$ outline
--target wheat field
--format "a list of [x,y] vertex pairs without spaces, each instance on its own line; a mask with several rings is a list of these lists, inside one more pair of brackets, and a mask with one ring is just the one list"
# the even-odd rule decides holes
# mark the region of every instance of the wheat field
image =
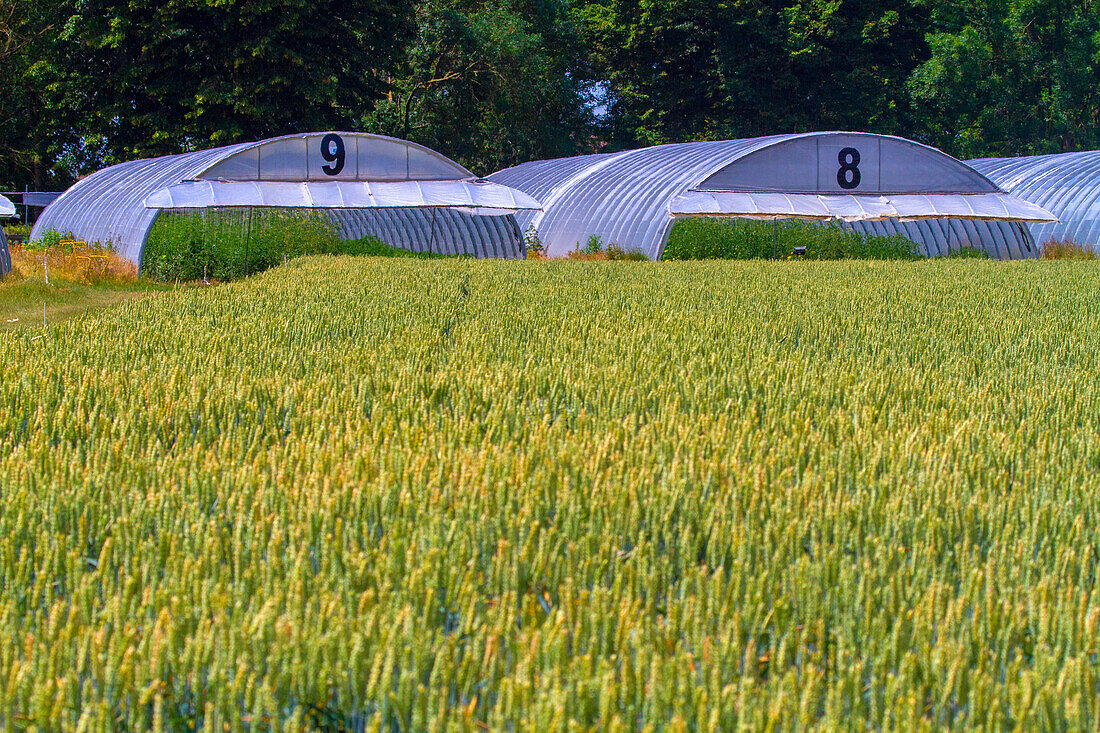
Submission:
[[1100,725],[1100,598],[1096,589],[1100,496],[1100,267],[1087,262],[668,263],[431,261],[306,258],[233,285],[152,294],[75,322],[0,335],[0,728],[41,730],[491,730],[1088,729]]

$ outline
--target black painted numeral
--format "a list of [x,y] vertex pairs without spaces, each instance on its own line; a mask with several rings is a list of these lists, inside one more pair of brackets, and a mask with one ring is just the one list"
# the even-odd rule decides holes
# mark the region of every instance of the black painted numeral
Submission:
[[839,186],[844,189],[849,190],[857,188],[860,184],[861,180],[861,174],[858,167],[861,159],[859,151],[852,147],[846,147],[839,151],[838,160],[840,167],[837,174],[837,181]]
[[323,136],[321,143],[321,157],[333,165],[322,165],[323,172],[330,176],[336,176],[343,170],[346,158],[345,147],[344,142],[340,136],[332,133]]

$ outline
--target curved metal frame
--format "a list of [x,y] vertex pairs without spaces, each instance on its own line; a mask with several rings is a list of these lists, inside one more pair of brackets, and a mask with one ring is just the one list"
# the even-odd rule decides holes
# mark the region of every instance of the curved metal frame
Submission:
[[[121,255],[140,265],[148,235],[161,210],[147,207],[146,199],[173,186],[203,179],[227,185],[247,186],[249,181],[261,179],[259,161],[269,149],[276,158],[276,170],[281,163],[288,171],[294,155],[283,151],[305,140],[336,135],[355,142],[359,162],[368,158],[371,150],[362,148],[364,143],[380,150],[378,169],[390,166],[390,174],[369,178],[349,169],[340,176],[339,186],[355,186],[357,181],[382,180],[391,189],[402,181],[454,181],[472,185],[477,179],[466,169],[437,152],[415,143],[372,134],[322,132],[294,135],[157,158],[129,161],[100,170],[75,184],[43,211],[32,231],[34,238],[51,229],[89,241],[111,246]],[[489,252],[506,252],[505,256],[524,257],[523,243],[514,224],[474,227],[470,222],[480,216],[450,217],[450,225],[472,227],[468,237],[454,237],[455,241],[480,238],[474,253],[487,257]],[[304,170],[283,176],[264,176],[261,180],[285,186],[296,182],[313,186],[325,186]],[[410,220],[431,217],[422,198],[408,201]],[[360,222],[338,227],[343,231],[374,231]],[[338,220],[356,209],[330,213]],[[248,170],[256,158],[255,172]],[[516,195],[527,201],[527,196],[515,191]]]
[[[594,236],[659,260],[675,219],[669,207],[676,198],[700,187],[717,174],[754,154],[792,142],[849,135],[891,141],[891,145],[911,146],[914,151],[960,180],[970,181],[974,192],[1002,193],[993,182],[958,160],[928,146],[898,137],[861,133],[820,132],[735,140],[671,144],[610,154],[600,154],[526,163],[491,174],[488,179],[521,190],[542,201],[543,211],[516,213],[521,231],[535,226],[550,255],[562,256]],[[964,244],[980,245],[999,257],[1020,258],[1038,255],[1028,233],[1013,222],[935,219],[920,221],[861,221],[845,225],[860,232],[897,232],[915,241],[926,255],[944,254]]]
[[1100,251],[1100,151],[1081,152],[1011,158],[991,158],[970,160],[966,162],[1012,194],[1047,209],[1058,217],[1059,222],[1035,224],[1029,225],[1030,232],[1040,247],[1051,240],[1069,240]]

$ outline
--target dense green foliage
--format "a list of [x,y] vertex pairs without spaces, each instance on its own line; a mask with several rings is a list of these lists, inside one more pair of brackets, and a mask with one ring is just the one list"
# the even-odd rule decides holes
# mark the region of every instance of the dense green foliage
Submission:
[[[1,103],[10,106],[8,121],[0,117],[0,154],[12,157],[2,162],[24,173],[13,180],[39,189],[60,184],[111,162],[303,131],[357,127],[363,111],[388,92],[388,74],[414,33],[412,13],[408,0],[313,0],[308,3],[183,0],[167,3],[120,3],[113,0],[13,0],[27,5],[31,21],[14,32],[27,43],[6,65],[0,57],[0,85],[23,93]],[[49,24],[45,33],[33,37],[40,24]],[[0,182],[14,179],[0,173]]]
[[789,220],[773,222],[701,217],[678,219],[674,225],[662,256],[663,260],[722,259],[790,259],[796,256],[796,246],[805,248],[802,257],[815,260],[857,259],[917,259],[919,255],[913,242],[901,236],[876,236],[854,232],[837,225],[827,225]]
[[256,212],[241,210],[216,210],[204,213],[167,213],[159,216],[151,230],[142,257],[142,274],[157,280],[195,280],[199,279],[232,280],[258,272],[283,262],[284,258],[310,253],[333,253],[341,243],[331,222],[319,214],[275,210]]
[[478,0],[424,0],[414,3],[418,32],[393,76],[389,92],[362,120],[363,129],[413,140],[446,153],[480,174],[538,157],[558,157],[576,153],[583,146],[592,121],[583,76],[578,68],[585,53],[578,26],[570,17],[571,0],[505,0],[497,3]]
[[341,240],[331,219],[322,213],[287,210],[216,210],[204,213],[167,213],[159,216],[150,233],[142,258],[142,274],[152,279],[164,281],[209,279],[223,281],[235,280],[267,269],[292,258],[310,254],[338,254],[368,256],[428,258],[445,256],[428,253],[419,253],[390,246],[373,237],[350,240]]
[[429,144],[481,174],[526,160],[657,143],[839,128],[899,134],[930,143],[960,157],[1100,148],[1100,16],[1094,3],[1046,0],[1010,3],[934,0],[784,0],[778,3],[675,0],[320,0],[311,3],[184,0],[156,5],[99,0],[10,0],[0,18],[0,190],[58,188],[107,163],[305,130],[335,128],[386,133]]
[[927,4],[910,0],[888,0],[881,2],[790,0],[781,3],[614,0],[594,0],[583,11],[601,75],[608,79],[612,114],[609,123],[611,139],[619,145],[746,137],[783,132],[828,129],[852,129],[896,133],[912,129],[913,116],[904,84],[910,71],[927,56],[924,34],[929,30]]
[[928,2],[933,12],[927,60],[913,71],[908,82],[913,101],[921,110],[913,134],[962,158],[1027,153],[1048,153],[1100,148],[1100,7],[1095,3],[1070,0],[1027,0],[1023,2],[986,2],[982,0],[964,0],[960,3]]
[[153,294],[93,317],[0,341],[0,727],[48,730],[267,729],[266,721],[353,730],[743,729],[1090,729],[1098,716],[1095,641],[1100,633],[1095,538],[1100,531],[1100,300],[1100,267],[1089,263],[1026,262],[656,263],[437,261],[299,258],[243,283]]
[[49,72],[55,50],[52,42],[65,18],[65,3],[61,0],[5,0],[0,5],[0,168],[0,191],[21,190],[30,183],[37,190],[59,189],[69,184],[78,170],[72,159],[74,149],[82,147],[78,134],[58,120],[68,112],[47,101],[47,88],[52,78]]

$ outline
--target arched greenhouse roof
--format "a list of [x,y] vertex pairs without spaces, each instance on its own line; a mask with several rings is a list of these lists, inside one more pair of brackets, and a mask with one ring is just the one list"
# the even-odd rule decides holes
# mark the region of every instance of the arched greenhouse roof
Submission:
[[[671,144],[622,152],[525,163],[493,174],[488,179],[523,191],[543,201],[543,211],[517,214],[521,228],[535,227],[550,256],[563,256],[594,236],[629,250],[639,250],[654,260],[660,257],[675,218],[686,216],[731,216],[763,219],[796,218],[860,223],[881,221],[912,222],[939,219],[1003,222],[1044,221],[1053,218],[1041,208],[1008,195],[974,169],[936,149],[898,137],[852,132],[817,132],[736,140]],[[1021,236],[1019,228],[1009,228],[1008,238]]]
[[375,209],[454,209],[465,214],[497,216],[539,207],[538,202],[522,192],[476,178],[470,171],[433,150],[408,141],[364,133],[320,132],[285,136],[257,142],[122,163],[103,169],[78,182],[43,211],[31,236],[52,229],[92,242],[112,244],[121,255],[139,264],[151,227],[161,210],[256,207],[325,209],[333,211]]
[[4,196],[0,195],[0,218],[8,218],[16,216],[16,210],[14,204]]
[[1048,209],[1060,221],[1031,224],[1030,228],[1035,240],[1041,245],[1052,240],[1071,240],[1079,244],[1100,248],[1100,151],[1081,152],[1011,158],[989,158],[966,161],[1011,194]]

